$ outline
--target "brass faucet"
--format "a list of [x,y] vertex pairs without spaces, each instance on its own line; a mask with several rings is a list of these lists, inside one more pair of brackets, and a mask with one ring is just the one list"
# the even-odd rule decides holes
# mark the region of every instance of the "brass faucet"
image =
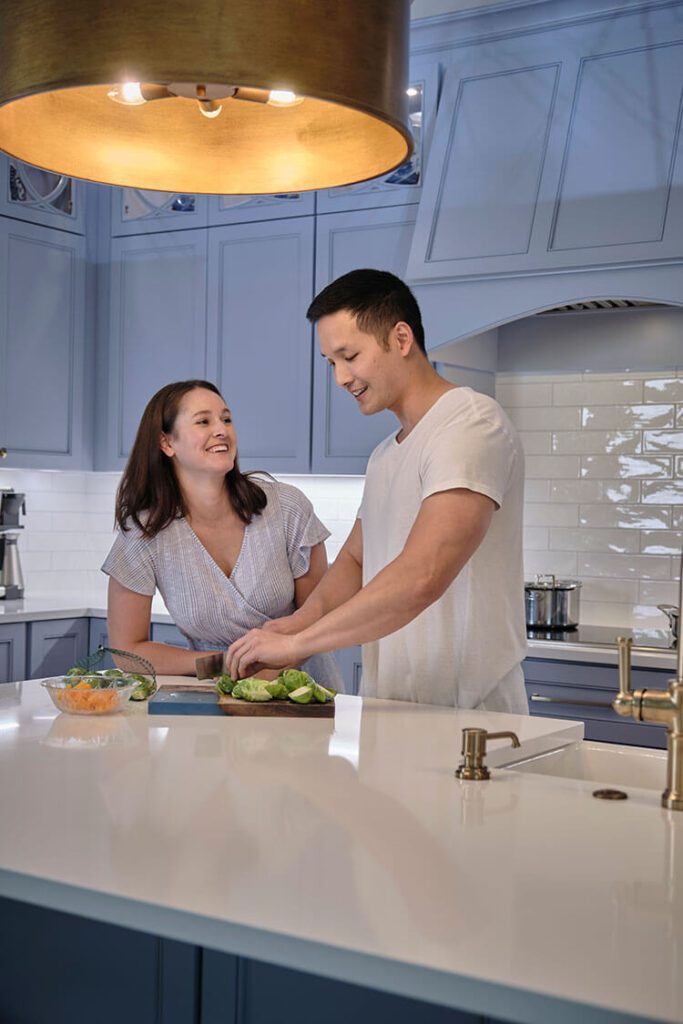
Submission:
[[667,690],[649,689],[631,691],[631,653],[642,649],[634,646],[631,638],[618,637],[619,671],[619,692],[612,704],[615,711],[622,716],[629,716],[641,721],[663,724],[668,727],[667,744],[668,755],[666,788],[661,799],[662,806],[671,810],[683,810],[683,670],[682,663],[683,645],[679,637],[678,643],[677,676],[669,681]]
[[478,781],[490,779],[490,772],[484,763],[487,740],[502,738],[510,738],[513,747],[520,747],[520,742],[516,734],[512,731],[490,732],[482,728],[462,728],[462,750],[463,760],[455,772],[456,777],[468,781]]

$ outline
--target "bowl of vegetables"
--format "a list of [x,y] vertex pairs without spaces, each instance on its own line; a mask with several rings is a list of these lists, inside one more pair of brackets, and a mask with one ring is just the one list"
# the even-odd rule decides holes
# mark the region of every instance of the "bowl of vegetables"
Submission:
[[136,687],[140,685],[138,681],[125,675],[113,677],[98,673],[78,675],[70,675],[42,680],[42,685],[47,691],[54,705],[59,711],[76,715],[104,715],[113,714],[124,710]]

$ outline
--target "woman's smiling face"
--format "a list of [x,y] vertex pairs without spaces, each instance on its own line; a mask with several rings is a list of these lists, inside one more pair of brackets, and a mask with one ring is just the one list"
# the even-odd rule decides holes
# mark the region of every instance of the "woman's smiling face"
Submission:
[[176,470],[190,474],[210,472],[223,476],[233,468],[237,449],[237,439],[230,412],[221,396],[204,388],[195,388],[182,397],[173,428],[169,434],[162,434],[160,445],[163,452],[175,461]]

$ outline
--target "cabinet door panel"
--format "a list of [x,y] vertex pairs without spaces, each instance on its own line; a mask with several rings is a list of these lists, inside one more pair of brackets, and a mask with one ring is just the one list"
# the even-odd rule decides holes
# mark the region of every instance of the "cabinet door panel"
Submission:
[[35,621],[29,624],[28,655],[28,678],[39,678],[62,675],[85,658],[88,652],[88,620],[85,618],[73,619]]
[[10,465],[26,467],[74,467],[82,463],[83,447],[85,373],[85,239],[80,236],[0,217],[0,289],[5,296],[5,309],[0,321],[0,445],[9,449]]
[[13,624],[0,624],[0,683],[6,683],[23,680],[26,675],[26,627],[24,623],[17,623]]
[[114,239],[111,248],[110,280],[111,284],[109,351],[109,435],[105,460],[107,469],[121,467],[131,448],[142,413],[147,402],[160,387],[175,380],[206,377],[206,230],[196,230],[127,238]]
[[[88,650],[90,655],[94,655],[100,646],[107,647],[109,643],[107,629],[107,622],[106,618],[92,617],[89,619],[88,640]],[[106,654],[102,661],[98,663],[97,668],[99,670],[113,668],[114,664],[111,654]]]
[[335,656],[339,666],[345,686],[346,694],[359,695],[362,671],[362,650],[360,646],[356,646],[336,651]]
[[243,223],[315,214],[315,193],[284,193],[279,195],[261,196],[209,196],[209,224],[212,226]]
[[0,159],[0,213],[7,216],[71,232],[83,234],[85,230],[85,187],[83,182],[25,164],[17,159],[1,154]]
[[305,315],[312,296],[313,260],[313,217],[282,220],[209,229],[208,327],[209,349],[208,365],[234,416],[242,469],[262,469],[277,472],[305,472],[309,469],[311,330]]
[[[389,271],[404,278],[417,207],[409,206],[374,211],[371,216],[366,213],[331,214],[317,217],[316,293],[333,280],[353,269],[367,267]],[[368,457],[376,445],[399,426],[396,419],[389,411],[366,417],[357,409],[354,399],[336,385],[330,366],[320,357],[316,340],[314,347],[314,402],[312,452],[312,468],[314,472],[364,474]]]
[[187,195],[126,188],[111,187],[111,236],[134,235],[201,228],[207,225],[208,198],[204,196]]
[[151,638],[153,641],[172,645],[189,649],[190,646],[187,640],[174,624],[170,623],[152,623],[151,630]]

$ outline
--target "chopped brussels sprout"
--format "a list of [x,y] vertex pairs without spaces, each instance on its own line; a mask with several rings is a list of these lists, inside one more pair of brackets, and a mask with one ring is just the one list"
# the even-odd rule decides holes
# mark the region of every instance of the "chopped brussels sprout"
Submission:
[[312,685],[306,685],[298,688],[289,693],[289,699],[300,704],[309,704],[313,699],[314,693]]
[[289,693],[301,687],[311,685],[314,681],[308,673],[302,670],[294,669],[286,669],[281,672],[278,678],[284,685]]

